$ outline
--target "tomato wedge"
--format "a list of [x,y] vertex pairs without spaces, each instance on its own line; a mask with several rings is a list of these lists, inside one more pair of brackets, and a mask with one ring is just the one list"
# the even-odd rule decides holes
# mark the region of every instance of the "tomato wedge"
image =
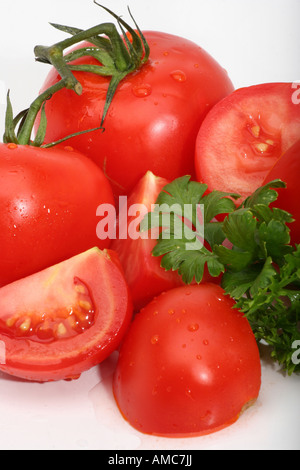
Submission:
[[15,282],[0,289],[0,341],[5,351],[5,360],[0,361],[0,370],[17,377],[41,382],[77,378],[84,371],[99,363],[117,348],[131,320],[132,306],[127,286],[116,254],[110,251],[94,248],[70,259],[31,276]]
[[197,137],[195,163],[198,180],[207,184],[210,192],[214,189],[238,193],[244,198],[252,193],[263,184],[264,179],[281,155],[298,140],[300,133],[300,107],[292,98],[295,91],[291,83],[269,83],[242,88],[237,90],[217,104],[208,114],[201,127]]
[[[121,208],[118,220],[119,232],[120,230],[120,225],[125,222],[127,226],[126,237],[120,237],[112,242],[111,248],[117,252],[124,270],[125,276],[131,292],[135,310],[138,310],[151,300],[154,296],[164,291],[183,284],[181,278],[176,272],[166,271],[160,266],[161,258],[157,257],[153,257],[151,253],[156,243],[156,238],[154,238],[154,232],[148,233],[139,233],[139,224],[136,225],[136,230],[132,233],[130,226],[138,218],[135,212],[139,213],[138,219],[141,220],[147,213],[151,211],[151,205],[155,203],[160,192],[169,181],[164,178],[156,176],[149,170],[139,182],[129,196],[127,207]],[[129,213],[135,206],[136,210],[130,216]]]

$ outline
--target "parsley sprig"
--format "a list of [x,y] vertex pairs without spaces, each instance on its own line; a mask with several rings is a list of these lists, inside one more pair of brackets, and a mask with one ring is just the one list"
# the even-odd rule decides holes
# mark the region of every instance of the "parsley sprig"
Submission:
[[[276,189],[285,187],[285,183],[280,180],[273,181],[258,189],[237,208],[234,200],[240,199],[240,195],[216,191],[207,194],[207,185],[190,180],[189,176],[176,179],[164,187],[157,200],[153,211],[142,221],[141,231],[156,227],[162,228],[152,255],[161,257],[161,266],[166,270],[176,270],[186,284],[202,282],[205,264],[211,276],[217,277],[223,274],[221,282],[226,294],[235,299],[237,308],[246,315],[258,341],[264,341],[272,347],[271,356],[290,374],[300,371],[300,364],[295,353],[295,347],[300,348],[300,245],[295,247],[290,244],[289,224],[294,221],[292,215],[283,210],[273,207],[278,195]],[[223,221],[219,219],[223,213]]]

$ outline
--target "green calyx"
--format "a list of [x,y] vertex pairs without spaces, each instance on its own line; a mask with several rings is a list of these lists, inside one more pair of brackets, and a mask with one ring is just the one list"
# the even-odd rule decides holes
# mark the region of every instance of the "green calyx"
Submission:
[[[76,135],[97,130],[103,130],[103,124],[109,108],[119,84],[127,75],[137,70],[148,61],[150,50],[147,42],[131,14],[129,9],[129,13],[134,23],[136,31],[121,18],[106,7],[99,4],[94,0],[94,3],[104,9],[116,19],[121,31],[120,35],[114,23],[103,23],[83,31],[78,28],[50,23],[53,27],[72,36],[49,47],[41,46],[36,46],[34,50],[36,61],[52,65],[59,73],[61,80],[41,94],[35,99],[29,108],[21,112],[14,119],[9,93],[7,95],[7,106],[5,124],[5,132],[3,138],[4,143],[13,142],[22,145],[30,145],[42,147],[50,147],[62,142]],[[72,72],[90,72],[101,76],[110,77],[109,85],[101,120],[98,127],[67,136],[59,141],[43,145],[47,123],[45,111],[45,104],[47,100],[51,99],[52,95],[63,88],[71,89],[79,96],[82,92],[82,86]],[[85,56],[94,57],[100,64],[76,64],[72,62]],[[31,136],[35,121],[40,110],[41,114],[39,128],[35,137],[32,141]],[[84,41],[92,44],[76,49],[64,55],[64,50]],[[127,34],[131,36],[130,41]]]

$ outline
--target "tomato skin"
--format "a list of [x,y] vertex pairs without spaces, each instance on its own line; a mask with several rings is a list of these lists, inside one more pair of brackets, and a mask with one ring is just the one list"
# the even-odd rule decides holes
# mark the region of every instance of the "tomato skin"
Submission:
[[[194,147],[197,133],[204,117],[212,106],[233,90],[233,86],[226,72],[213,58],[197,45],[186,39],[162,32],[146,31],[144,34],[150,46],[150,59],[141,69],[125,78],[121,83],[114,97],[104,124],[105,132],[98,131],[79,136],[70,140],[70,144],[95,161],[105,172],[112,184],[115,195],[128,194],[149,169],[155,174],[172,180],[185,174],[194,175]],[[81,130],[99,127],[108,85],[108,78],[97,76],[84,72],[73,73],[83,86],[82,96],[76,96],[72,91],[65,89],[58,92],[46,104],[47,125],[46,143]],[[61,79],[53,68],[43,85],[41,92]],[[98,64],[94,59],[81,59],[80,62]]]
[[[78,378],[83,372],[100,363],[119,347],[120,342],[127,330],[132,318],[132,303],[130,294],[116,253],[110,250],[101,250],[94,248],[71,259],[28,277],[0,288],[0,342],[5,345],[5,361],[0,361],[0,370],[8,374],[30,381],[46,382]],[[71,337],[52,338],[48,341],[43,341],[27,332],[16,334],[12,328],[7,326],[7,320],[16,315],[23,321],[28,318],[34,321],[34,314],[40,315],[39,324],[43,324],[50,319],[58,324],[64,321],[66,326],[70,314],[75,315],[75,304],[69,304],[75,278],[79,278],[91,296],[94,308],[94,322],[82,332]],[[65,318],[62,313],[63,306],[73,311]],[[35,313],[34,307],[39,308]]]
[[288,187],[276,189],[278,193],[278,198],[272,205],[290,213],[291,213],[294,219],[294,222],[290,224],[291,236],[291,244],[300,244],[300,217],[299,194],[298,188],[300,171],[300,139],[295,144],[288,149],[277,162],[266,177],[264,184],[265,184],[276,179],[280,179],[286,183]]
[[96,209],[100,203],[115,203],[110,185],[103,173],[94,163],[70,147],[46,149],[10,144],[0,144],[0,207],[1,211],[0,228],[0,241],[2,252],[0,271],[0,287],[50,266],[95,246],[103,249],[109,246],[110,240],[100,241],[96,235]]
[[[300,107],[293,103],[292,96],[294,92],[291,83],[267,83],[238,89],[222,100],[209,112],[200,128],[196,141],[195,164],[197,179],[207,184],[209,191],[216,189],[229,192],[235,192],[245,198],[251,194],[262,185],[265,178],[272,167],[281,156],[285,152],[298,140],[300,132]],[[237,204],[242,201],[238,199]]]
[[199,285],[180,287],[162,294],[136,315],[122,344],[113,382],[114,395],[120,410],[124,417],[133,427],[146,434],[174,437],[208,434],[229,425],[235,421],[246,404],[256,399],[259,393],[261,382],[261,370],[259,353],[255,338],[248,322],[242,314],[233,308],[234,302],[224,295],[222,287],[208,283]]

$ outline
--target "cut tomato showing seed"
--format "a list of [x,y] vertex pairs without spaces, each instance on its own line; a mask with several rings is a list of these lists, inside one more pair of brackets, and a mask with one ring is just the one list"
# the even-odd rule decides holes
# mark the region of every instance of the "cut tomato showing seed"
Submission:
[[0,364],[0,370],[25,379],[39,381],[51,381],[77,377],[84,371],[99,363],[117,348],[130,322],[132,314],[132,305],[127,285],[116,253],[110,250],[101,251],[97,247],[38,273],[0,288],[0,340],[5,344],[5,364]]
[[293,103],[292,96],[294,90],[291,83],[271,83],[251,86],[237,90],[221,101],[208,113],[199,131],[196,144],[195,166],[198,180],[208,185],[209,192],[215,189],[223,191],[239,193],[244,198],[251,194],[262,185],[267,174],[284,152],[288,150],[298,139],[300,134],[300,106]]

